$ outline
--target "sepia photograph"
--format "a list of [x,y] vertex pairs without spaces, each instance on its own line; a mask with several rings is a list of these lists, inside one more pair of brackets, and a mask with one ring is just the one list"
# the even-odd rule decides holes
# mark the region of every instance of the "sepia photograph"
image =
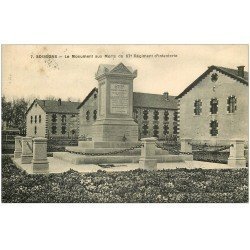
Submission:
[[44,44],[24,45],[3,44],[1,48],[2,52],[2,127],[2,158],[1,195],[2,203],[248,203],[248,130],[249,124],[248,69],[248,45],[241,44],[227,45],[105,45],[49,45]]

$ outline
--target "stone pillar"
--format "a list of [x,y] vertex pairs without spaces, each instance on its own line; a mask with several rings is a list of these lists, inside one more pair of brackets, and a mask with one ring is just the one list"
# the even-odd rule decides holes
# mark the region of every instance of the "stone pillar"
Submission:
[[190,138],[184,138],[182,139],[181,140],[181,152],[190,153],[192,153],[192,147],[191,143],[192,139]]
[[139,161],[139,164],[141,168],[148,170],[157,170],[157,159],[155,158],[156,152],[155,154],[156,147],[155,142],[156,144],[157,138],[153,137],[149,138],[144,138],[140,140],[143,142],[143,146],[141,150],[141,157]]
[[49,171],[49,163],[47,159],[47,139],[45,138],[39,137],[33,139],[33,159],[32,161],[33,173],[48,173]]
[[230,147],[230,155],[228,159],[228,165],[231,167],[246,167],[246,158],[244,156],[244,140],[232,140],[231,143],[233,146]]
[[16,136],[15,139],[15,147],[14,156],[15,160],[16,158],[20,158],[22,153],[22,137],[20,136]]
[[30,164],[32,160],[32,138],[30,137],[23,137],[22,140],[22,146],[21,163],[24,164]]

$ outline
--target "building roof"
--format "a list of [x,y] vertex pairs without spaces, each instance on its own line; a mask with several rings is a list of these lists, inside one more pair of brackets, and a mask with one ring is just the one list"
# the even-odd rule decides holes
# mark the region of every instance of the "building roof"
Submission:
[[36,99],[31,105],[29,108],[26,113],[32,108],[35,103],[35,102],[47,113],[67,113],[78,114],[77,106],[78,107],[80,103],[80,102],[62,101],[61,102],[61,106],[59,100],[40,100]]
[[136,107],[144,107],[160,109],[178,109],[177,105],[177,101],[175,98],[175,96],[168,96],[168,101],[164,95],[156,94],[142,93],[138,92],[134,92],[133,95],[133,106]]
[[80,104],[81,105],[78,105],[77,109],[81,108],[92,95],[94,92],[98,92],[98,90],[96,87],[91,90],[91,91],[86,97]]
[[[167,98],[163,95],[157,94],[141,93],[139,92],[133,92],[133,106],[136,107],[154,108],[159,109],[177,109],[177,101],[175,96],[168,96],[168,100],[165,99]],[[98,92],[98,90],[97,88],[93,88],[83,101],[78,107],[78,109],[82,107],[86,102],[93,94],[95,91]]]
[[211,65],[213,66],[208,67],[208,69],[201,75],[182,92],[175,98],[178,99],[182,97],[198,84],[202,79],[206,77],[209,73],[215,69],[216,70],[242,83],[248,86],[248,75],[249,75],[247,71],[244,71],[244,78],[238,76],[238,70],[224,67],[217,66]]

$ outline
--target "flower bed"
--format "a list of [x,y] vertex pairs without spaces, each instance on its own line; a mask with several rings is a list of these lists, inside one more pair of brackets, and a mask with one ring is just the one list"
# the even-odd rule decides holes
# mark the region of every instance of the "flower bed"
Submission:
[[248,169],[230,170],[225,169],[221,170],[183,169],[154,171],[138,170],[123,172],[111,172],[99,171],[95,173],[82,174],[72,170],[60,174],[38,175],[28,175],[26,172],[19,169],[12,163],[9,157],[5,156],[2,159],[2,202],[30,202],[34,203],[41,202],[51,203],[58,202],[71,203],[75,202],[94,203],[113,203],[152,202],[167,203],[186,202],[184,203],[195,202],[238,202],[236,203],[248,202]]

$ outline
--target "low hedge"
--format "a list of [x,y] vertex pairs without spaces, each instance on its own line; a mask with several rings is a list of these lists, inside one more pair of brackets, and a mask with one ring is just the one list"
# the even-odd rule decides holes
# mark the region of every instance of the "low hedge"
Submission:
[[151,203],[155,202],[160,203],[233,203],[244,203],[248,202],[248,169],[226,169],[220,170],[212,169],[208,170],[196,169],[188,169],[160,170],[156,171],[136,170],[124,172],[114,172],[98,171],[94,173],[83,174],[72,170],[59,174],[37,175],[28,175],[26,172],[19,169],[13,164],[9,157],[5,156],[2,160],[2,202],[7,203],[61,203],[132,203]]

